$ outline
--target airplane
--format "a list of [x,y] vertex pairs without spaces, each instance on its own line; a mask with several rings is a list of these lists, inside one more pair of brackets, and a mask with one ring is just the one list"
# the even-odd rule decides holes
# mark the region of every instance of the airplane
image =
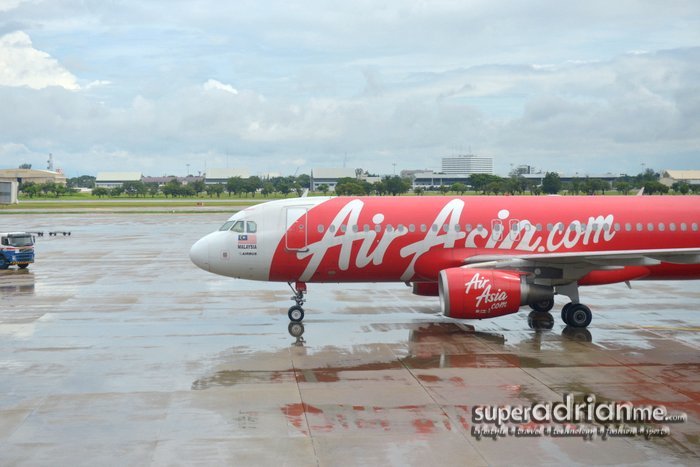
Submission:
[[438,297],[443,316],[463,320],[493,318],[517,312],[523,305],[550,319],[555,295],[567,296],[569,301],[561,310],[561,321],[573,328],[586,328],[592,321],[592,310],[579,300],[579,287],[618,283],[640,280],[700,279],[700,196],[501,196],[431,197],[408,196],[404,197],[312,197],[276,200],[249,207],[231,216],[220,229],[198,240],[190,249],[191,262],[202,269],[219,275],[251,280],[287,282],[293,293],[294,305],[287,311],[291,323],[303,321],[308,283],[403,282],[412,287],[414,295]]

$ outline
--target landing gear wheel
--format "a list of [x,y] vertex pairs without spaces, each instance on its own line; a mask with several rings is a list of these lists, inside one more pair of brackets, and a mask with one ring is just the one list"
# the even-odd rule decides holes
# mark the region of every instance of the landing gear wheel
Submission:
[[561,311],[561,318],[564,323],[568,325],[569,324],[567,320],[567,313],[569,309],[569,308],[574,304],[570,302],[563,306],[562,310]]
[[288,315],[289,319],[293,322],[298,323],[302,321],[304,317],[304,311],[302,307],[298,305],[293,305],[295,306],[290,307],[288,311]]
[[554,318],[550,313],[546,312],[532,311],[528,316],[528,325],[531,329],[538,330],[548,330],[553,328],[554,322]]
[[28,264],[22,264],[18,265],[19,269],[25,269],[30,265]]
[[303,324],[298,322],[291,322],[288,327],[288,331],[291,336],[297,338],[301,337],[304,333],[305,329]]
[[537,312],[549,312],[554,306],[554,299],[552,298],[530,304],[531,309]]
[[592,319],[592,314],[590,309],[586,305],[580,304],[572,304],[568,309],[566,313],[566,323],[570,326],[576,328],[586,328],[590,323]]
[[5,270],[9,268],[9,263],[4,258],[0,258],[0,270]]

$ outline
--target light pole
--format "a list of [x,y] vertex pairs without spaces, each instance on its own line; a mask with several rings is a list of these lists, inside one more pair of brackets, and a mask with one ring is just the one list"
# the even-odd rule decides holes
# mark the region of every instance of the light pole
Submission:
[[186,164],[187,170],[187,176],[191,175],[190,174],[190,164],[188,163]]

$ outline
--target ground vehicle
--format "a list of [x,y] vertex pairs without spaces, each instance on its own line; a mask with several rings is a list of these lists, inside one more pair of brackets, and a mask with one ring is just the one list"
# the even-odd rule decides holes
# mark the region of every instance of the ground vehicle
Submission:
[[16,265],[22,269],[27,268],[29,264],[34,262],[34,236],[27,232],[12,232],[8,233],[0,233],[0,269],[6,269],[12,265]]

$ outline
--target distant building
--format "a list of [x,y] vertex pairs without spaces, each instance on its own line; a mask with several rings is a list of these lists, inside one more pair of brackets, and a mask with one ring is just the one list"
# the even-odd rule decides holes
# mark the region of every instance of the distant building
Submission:
[[462,174],[453,174],[439,173],[431,171],[424,171],[422,172],[414,172],[412,180],[412,188],[422,187],[422,188],[446,186],[450,186],[455,183],[462,183],[466,185],[470,185],[470,176]]
[[66,177],[62,173],[53,171],[30,169],[0,169],[0,179],[9,180],[14,180],[20,183],[33,183],[37,184],[54,183],[61,185],[66,185],[67,181]]
[[121,187],[126,182],[131,182],[142,181],[143,176],[141,172],[98,172],[95,184],[96,187],[109,188]]
[[344,178],[362,178],[363,171],[361,169],[343,168],[316,168],[311,170],[311,191],[318,191],[318,187],[324,184],[329,187],[330,191],[334,191],[339,179]]
[[18,204],[18,182],[15,180],[0,180],[0,204]]
[[524,175],[534,173],[534,169],[532,166],[528,165],[517,165],[513,171],[514,175]]
[[493,159],[489,157],[478,157],[474,155],[460,155],[453,157],[442,157],[442,173],[447,174],[468,174],[493,174]]
[[172,181],[177,181],[184,185],[200,180],[204,180],[204,176],[196,176],[190,175],[186,177],[168,176],[155,177],[151,176],[144,176],[142,179],[143,183],[148,184],[155,183],[162,187],[166,184]]
[[670,169],[664,171],[661,175],[660,182],[670,187],[676,182],[685,182],[691,185],[700,185],[700,170],[674,170]]
[[249,178],[249,173],[246,169],[234,168],[215,168],[213,169],[208,169],[205,175],[204,182],[209,185],[214,184],[226,184],[227,180],[231,178],[238,177],[245,179]]

